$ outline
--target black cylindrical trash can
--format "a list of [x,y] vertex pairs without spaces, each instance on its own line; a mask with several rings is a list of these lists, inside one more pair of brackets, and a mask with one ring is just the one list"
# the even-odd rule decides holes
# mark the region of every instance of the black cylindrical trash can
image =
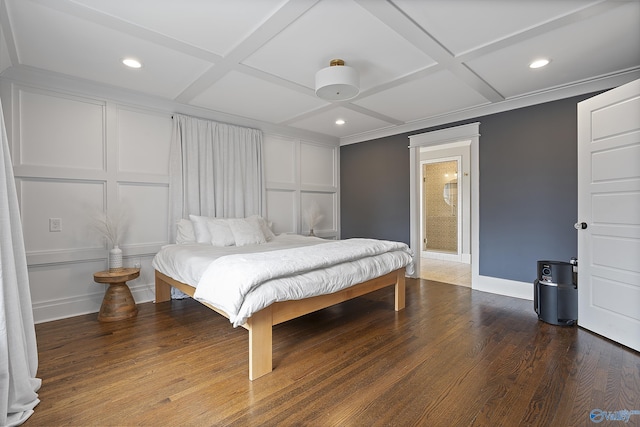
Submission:
[[578,316],[578,302],[577,275],[574,271],[574,264],[568,262],[556,261],[538,261],[537,265],[538,277],[534,282],[534,307],[535,311],[538,315],[539,320],[556,325],[573,325],[577,322]]

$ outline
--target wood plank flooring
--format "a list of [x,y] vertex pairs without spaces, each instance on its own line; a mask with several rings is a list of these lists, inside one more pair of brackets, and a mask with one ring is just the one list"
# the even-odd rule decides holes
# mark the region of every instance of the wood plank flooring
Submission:
[[[594,424],[589,418],[590,411],[640,410],[640,354],[577,327],[558,327],[537,320],[530,301],[504,297],[431,281],[407,279],[407,309],[395,313],[393,288],[385,289],[274,327],[274,372],[252,382],[248,380],[248,353],[247,330],[231,327],[227,320],[192,300],[140,304],[137,318],[111,323],[99,323],[93,314],[37,325],[41,403],[24,426],[229,426],[389,426],[588,426]],[[614,425],[640,425],[640,415],[632,415],[629,422]]]

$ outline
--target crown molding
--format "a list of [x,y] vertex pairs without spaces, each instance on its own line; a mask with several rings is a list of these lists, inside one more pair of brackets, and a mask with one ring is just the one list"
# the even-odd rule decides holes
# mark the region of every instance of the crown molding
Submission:
[[634,68],[623,72],[562,86],[539,92],[528,94],[498,102],[479,106],[426,119],[395,126],[389,126],[381,129],[340,138],[340,146],[358,143],[399,134],[418,131],[450,123],[477,118],[488,115],[535,105],[567,98],[593,92],[611,89],[640,78],[640,68]]
[[100,84],[87,80],[53,72],[46,71],[33,67],[20,65],[5,69],[0,75],[0,79],[24,85],[87,97],[96,97],[142,108],[149,108],[170,114],[178,113],[235,125],[258,129],[268,134],[301,139],[320,143],[331,146],[339,146],[339,138],[310,131],[277,125],[181,103],[175,101],[112,86]]

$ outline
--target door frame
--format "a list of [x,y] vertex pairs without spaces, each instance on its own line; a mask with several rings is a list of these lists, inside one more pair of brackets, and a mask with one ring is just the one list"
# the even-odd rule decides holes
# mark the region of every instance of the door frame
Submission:
[[415,269],[414,274],[410,277],[419,277],[420,268],[421,233],[420,226],[420,182],[421,178],[420,157],[420,148],[437,146],[455,142],[470,141],[470,149],[471,153],[470,166],[471,194],[471,251],[472,289],[479,282],[479,136],[479,121],[465,125],[409,136],[410,142],[409,146],[410,154],[410,246],[413,252],[413,258]]

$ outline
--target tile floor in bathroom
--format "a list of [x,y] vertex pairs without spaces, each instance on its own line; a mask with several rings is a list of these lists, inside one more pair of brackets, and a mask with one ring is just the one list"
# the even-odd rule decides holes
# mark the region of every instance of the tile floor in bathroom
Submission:
[[426,258],[421,258],[420,278],[467,287],[471,287],[471,264]]

